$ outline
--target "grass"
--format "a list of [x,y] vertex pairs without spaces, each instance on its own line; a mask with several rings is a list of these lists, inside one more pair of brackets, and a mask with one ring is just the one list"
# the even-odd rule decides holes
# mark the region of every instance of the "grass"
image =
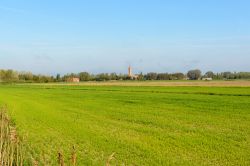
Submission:
[[0,104],[8,104],[9,114],[13,120],[19,133],[24,137],[24,147],[27,153],[26,160],[35,160],[42,164],[53,165],[57,163],[58,152],[63,154],[65,164],[70,164],[73,146],[75,146],[77,165],[103,165],[111,159],[110,165],[209,165],[250,165],[250,87],[166,87],[152,86],[148,87],[124,86],[94,86],[40,85],[36,86],[32,85],[0,85]]
[[[72,84],[66,83],[49,83],[45,85],[62,85],[60,86],[70,85],[75,85],[94,86],[176,86],[182,86],[180,87],[187,86],[195,86],[200,87],[198,86],[215,87],[250,87],[250,80],[215,80],[211,81],[193,80],[167,80],[169,81],[163,80],[156,80],[152,81],[152,80],[141,81],[129,80],[122,81],[118,80],[120,81],[90,81],[78,83],[70,83]],[[44,85],[43,83],[35,83],[37,84],[32,84],[35,85]]]
[[8,116],[6,112],[7,110],[7,108],[3,106],[4,107],[0,107],[0,153],[0,165],[3,166],[14,166],[12,165],[20,166],[18,165],[22,166],[23,164],[23,158],[24,152],[22,149],[22,145],[20,140],[18,136],[15,128]]

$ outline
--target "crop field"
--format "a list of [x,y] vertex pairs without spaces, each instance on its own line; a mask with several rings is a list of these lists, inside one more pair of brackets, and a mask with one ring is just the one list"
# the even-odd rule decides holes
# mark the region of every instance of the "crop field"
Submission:
[[26,84],[28,85],[0,85],[0,105],[7,105],[8,113],[17,128],[18,135],[22,137],[26,161],[35,160],[42,164],[51,165],[56,165],[58,152],[63,153],[65,164],[69,164],[73,146],[75,146],[77,165],[104,165],[110,155],[114,153],[114,159],[109,162],[113,165],[184,165],[250,165],[250,87],[238,87],[234,84],[228,87],[204,86],[153,86],[137,86],[107,85],[103,86],[85,85],[42,85]]

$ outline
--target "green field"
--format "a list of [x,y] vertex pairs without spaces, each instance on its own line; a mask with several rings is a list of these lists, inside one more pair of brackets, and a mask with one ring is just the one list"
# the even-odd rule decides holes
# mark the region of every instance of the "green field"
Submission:
[[34,158],[42,163],[55,164],[58,150],[64,153],[66,163],[70,155],[72,146],[75,145],[77,150],[77,165],[104,165],[108,157],[115,151],[115,158],[112,162],[113,165],[185,165],[250,165],[250,87],[166,87],[106,86],[88,86],[24,85],[0,85],[0,105],[7,104],[9,110],[9,114],[17,127],[19,134],[24,137],[24,145],[27,153],[26,158]]

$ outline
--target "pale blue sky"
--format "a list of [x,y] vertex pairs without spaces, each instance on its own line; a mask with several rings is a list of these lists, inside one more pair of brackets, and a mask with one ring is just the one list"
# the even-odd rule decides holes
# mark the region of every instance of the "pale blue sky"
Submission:
[[199,68],[204,72],[208,70],[219,71],[250,71],[250,0],[209,0],[205,1],[197,0],[102,0],[29,0],[22,1],[18,0],[0,0],[0,68],[30,71],[46,74],[64,73],[86,71],[94,73],[103,72],[110,72],[125,73],[130,63],[134,68],[135,72],[185,72],[190,69]]

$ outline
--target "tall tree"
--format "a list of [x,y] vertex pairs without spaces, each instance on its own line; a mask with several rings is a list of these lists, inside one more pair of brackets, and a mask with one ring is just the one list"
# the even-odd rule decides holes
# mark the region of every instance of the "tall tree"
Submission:
[[61,81],[61,78],[60,74],[57,74],[56,77],[56,81],[59,82]]
[[194,69],[196,70],[192,70],[188,71],[187,75],[190,80],[198,80],[201,76],[201,71],[198,69]]
[[156,80],[157,78],[157,73],[151,72],[149,73],[147,73],[145,77],[146,77],[147,80]]
[[205,73],[204,77],[210,78],[214,78],[215,76],[215,74],[211,71],[209,71]]
[[87,72],[81,72],[77,75],[79,75],[80,81],[90,81],[91,77],[91,75]]

